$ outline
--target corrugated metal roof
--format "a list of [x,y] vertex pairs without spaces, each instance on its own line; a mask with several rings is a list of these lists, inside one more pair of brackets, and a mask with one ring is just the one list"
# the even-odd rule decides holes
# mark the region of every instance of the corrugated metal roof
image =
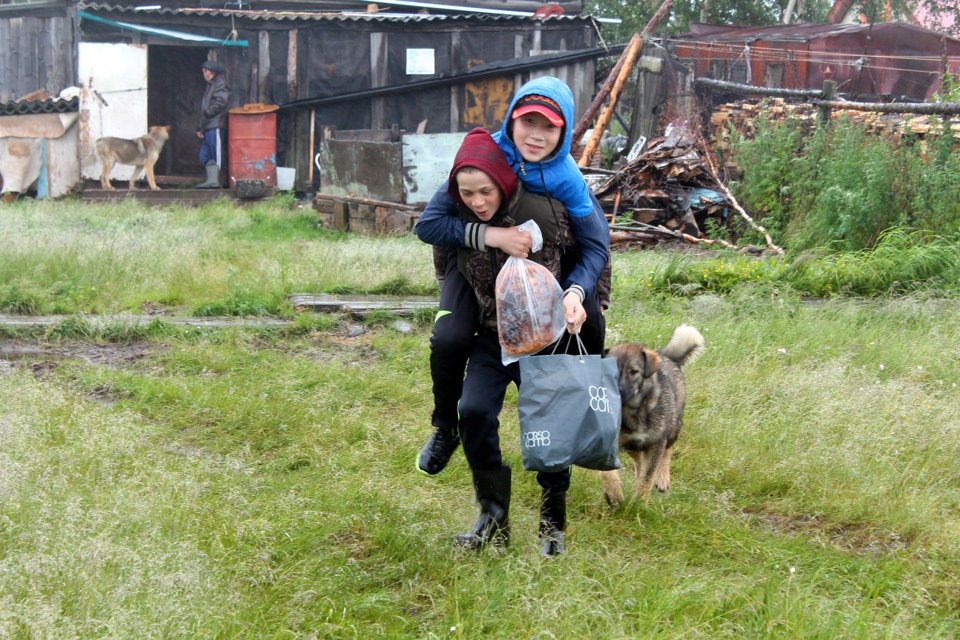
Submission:
[[0,103],[0,116],[44,114],[53,113],[70,113],[79,111],[79,105],[80,101],[78,95],[68,99],[56,98],[34,101],[13,101]]
[[[378,13],[339,11],[262,11],[195,8],[168,8],[164,7],[146,9],[102,3],[81,3],[82,10],[113,14],[123,14],[128,21],[133,16],[205,16],[262,21],[324,22],[479,22],[526,22],[541,21],[531,16],[518,16],[479,14],[422,14],[400,13]],[[549,21],[575,22],[592,22],[593,18],[581,15],[565,15],[548,18]]]
[[247,47],[249,43],[245,40],[223,39],[197,34],[193,34],[175,30],[163,29],[127,21],[114,20],[91,14],[85,11],[78,11],[77,15],[82,18],[106,24],[128,30],[132,30],[161,37],[198,43],[216,44],[220,46],[236,46]]

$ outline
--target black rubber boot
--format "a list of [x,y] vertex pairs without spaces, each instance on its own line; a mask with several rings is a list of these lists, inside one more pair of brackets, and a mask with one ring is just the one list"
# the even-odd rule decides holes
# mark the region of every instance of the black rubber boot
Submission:
[[564,553],[565,549],[566,492],[552,492],[545,489],[542,492],[540,532],[541,553],[545,556],[556,556]]
[[435,475],[441,472],[447,465],[460,443],[459,435],[455,431],[436,427],[434,433],[419,454],[417,465],[418,470],[428,475]]
[[210,160],[205,167],[206,175],[206,181],[196,185],[196,188],[213,188],[220,189],[220,183],[219,168],[216,163],[216,161]]
[[511,469],[508,464],[499,468],[473,472],[475,493],[481,508],[480,518],[469,532],[454,537],[455,546],[473,549],[479,549],[488,544],[508,546],[510,536],[508,516],[511,490]]

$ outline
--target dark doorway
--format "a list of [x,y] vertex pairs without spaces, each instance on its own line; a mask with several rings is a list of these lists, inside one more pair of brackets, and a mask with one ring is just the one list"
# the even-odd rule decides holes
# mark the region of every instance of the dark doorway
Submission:
[[150,45],[148,59],[148,125],[168,125],[172,127],[169,139],[158,164],[157,172],[167,176],[198,178],[204,176],[198,158],[200,142],[196,135],[200,117],[200,105],[206,85],[201,72],[201,66],[207,58],[208,51],[207,47],[185,46],[166,46]]

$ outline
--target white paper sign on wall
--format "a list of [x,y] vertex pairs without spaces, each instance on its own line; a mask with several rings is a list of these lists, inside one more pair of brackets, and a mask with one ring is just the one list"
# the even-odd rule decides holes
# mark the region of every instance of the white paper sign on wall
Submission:
[[409,75],[431,75],[435,74],[435,60],[434,49],[411,48],[406,50],[406,73]]

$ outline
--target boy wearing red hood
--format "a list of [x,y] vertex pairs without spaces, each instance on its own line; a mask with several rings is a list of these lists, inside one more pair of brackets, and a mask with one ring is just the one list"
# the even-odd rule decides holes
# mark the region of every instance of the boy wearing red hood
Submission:
[[[496,277],[509,255],[492,247],[476,248],[459,248],[451,267],[457,269],[467,281],[479,307],[479,320],[467,328],[476,334],[472,341],[459,407],[458,430],[466,457],[472,471],[475,494],[481,509],[479,520],[470,531],[455,537],[456,546],[478,549],[489,543],[506,543],[510,540],[508,515],[511,489],[511,467],[503,462],[498,435],[499,417],[509,383],[520,384],[519,364],[504,365],[497,332],[496,306],[494,289]],[[543,234],[543,248],[527,257],[545,266],[560,280],[564,253],[576,250],[567,210],[559,201],[524,189],[500,148],[487,131],[478,128],[467,134],[457,154],[450,174],[448,191],[468,225],[486,225],[491,231],[512,233],[512,228],[528,220],[535,221]],[[556,555],[563,552],[567,492],[571,475],[569,469],[556,473],[539,472],[536,478],[542,489],[540,536],[543,555]],[[566,295],[563,300],[569,333],[576,333],[587,317],[579,295]]]

